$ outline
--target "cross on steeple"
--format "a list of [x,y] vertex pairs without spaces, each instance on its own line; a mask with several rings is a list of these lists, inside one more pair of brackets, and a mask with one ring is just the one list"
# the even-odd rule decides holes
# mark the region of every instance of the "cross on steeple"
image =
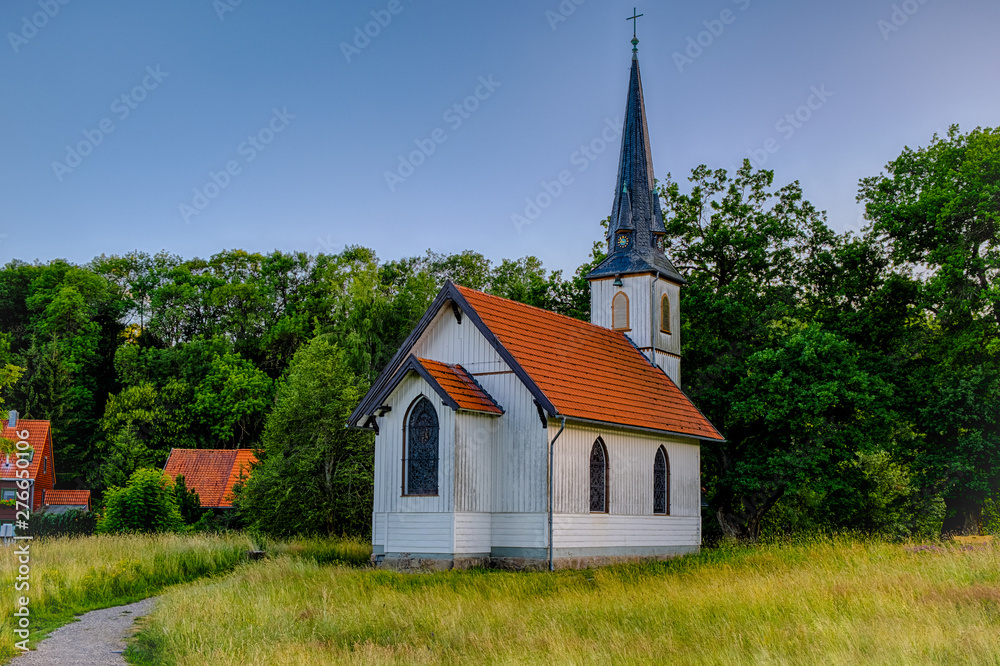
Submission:
[[637,18],[645,16],[637,14],[637,8],[634,8],[633,15],[625,20],[633,21],[633,26],[634,32],[633,39],[634,37],[633,44],[636,45],[638,43],[636,30],[637,24]]

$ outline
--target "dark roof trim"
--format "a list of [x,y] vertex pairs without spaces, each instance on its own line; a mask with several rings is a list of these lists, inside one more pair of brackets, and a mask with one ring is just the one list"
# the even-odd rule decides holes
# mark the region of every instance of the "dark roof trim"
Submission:
[[416,342],[434,319],[448,299],[447,285],[440,291],[408,337],[403,342],[400,348],[378,376],[369,391],[352,413],[348,420],[349,427],[358,427],[357,422],[366,416],[372,414],[379,404],[372,397],[380,393],[382,388],[394,377],[399,366],[405,359]]
[[718,438],[714,438],[694,435],[687,433],[682,433],[674,431],[660,430],[656,429],[602,421],[571,416],[565,416],[567,422],[574,422],[589,425],[621,430],[646,433],[658,435],[672,436],[697,441],[709,441],[721,443],[727,442],[720,433]]
[[401,346],[397,353],[376,379],[370,391],[350,416],[348,422],[349,427],[359,428],[358,422],[364,417],[371,414],[388,393],[384,391],[385,386],[395,379],[405,358],[409,356],[412,348],[448,301],[457,305],[488,341],[505,363],[510,367],[536,400],[552,415],[559,415],[558,411],[551,402],[482,320],[478,314],[453,282],[448,280],[417,325]]
[[[486,411],[464,409],[459,406],[457,402],[422,365],[417,357],[411,354],[399,369],[390,382],[383,387],[373,398],[375,402],[382,403],[388,396],[392,394],[407,375],[411,372],[417,373],[439,396],[448,407],[456,411],[465,411],[497,416],[502,416],[503,409],[484,389],[483,392],[496,407],[501,410],[501,415]],[[365,422],[360,428],[377,431],[377,423],[373,414]]]

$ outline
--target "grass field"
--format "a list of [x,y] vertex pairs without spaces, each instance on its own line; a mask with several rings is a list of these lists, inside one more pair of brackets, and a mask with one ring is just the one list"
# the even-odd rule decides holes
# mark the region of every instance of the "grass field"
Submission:
[[247,551],[254,547],[251,540],[243,536],[161,536],[104,536],[45,539],[30,542],[29,589],[17,592],[15,586],[19,564],[15,546],[0,547],[0,588],[4,591],[3,614],[0,618],[0,662],[17,653],[11,615],[16,597],[26,596],[29,600],[32,643],[52,629],[66,623],[77,613],[132,602],[155,595],[168,585],[195,580],[202,577],[231,571],[246,558]]
[[969,550],[937,546],[921,547],[829,540],[808,544],[721,549],[674,561],[551,574],[481,571],[412,575],[331,566],[285,557],[238,569],[233,575],[172,588],[149,618],[129,657],[139,663],[199,665],[369,664],[673,663],[688,664],[1000,664],[1000,549],[996,545]]

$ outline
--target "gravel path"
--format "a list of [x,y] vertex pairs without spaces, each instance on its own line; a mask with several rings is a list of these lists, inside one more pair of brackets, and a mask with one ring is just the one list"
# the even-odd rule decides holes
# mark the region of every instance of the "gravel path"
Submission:
[[38,644],[38,649],[15,658],[12,662],[12,666],[121,666],[126,663],[121,653],[125,649],[124,638],[135,620],[150,613],[153,609],[156,599],[152,598],[128,605],[93,611],[80,616],[79,621],[68,624],[52,632],[49,637]]

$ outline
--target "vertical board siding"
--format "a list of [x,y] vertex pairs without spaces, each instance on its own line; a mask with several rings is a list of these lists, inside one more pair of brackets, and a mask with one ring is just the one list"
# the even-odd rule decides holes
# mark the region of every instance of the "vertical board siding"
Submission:
[[498,422],[498,417],[469,413],[456,413],[455,511],[487,513],[492,511],[493,501],[493,444]]
[[656,355],[656,363],[675,383],[679,387],[681,387],[681,359],[661,352],[657,350]]
[[650,304],[652,276],[627,276],[622,278],[623,287],[615,287],[611,279],[591,282],[591,323],[607,328],[614,328],[612,317],[612,305],[615,295],[620,292],[625,293],[629,300],[629,331],[626,333],[638,347],[654,347],[651,337],[652,309]]
[[[443,403],[437,393],[416,374],[411,373],[387,399],[385,403],[393,409],[379,421],[380,432],[376,439],[375,482],[375,512],[449,512],[454,510],[454,476],[455,412]],[[409,408],[419,396],[424,396],[433,404],[439,419],[439,492],[437,497],[408,497],[402,495],[403,467],[403,425],[408,415]]]
[[669,297],[671,310],[670,317],[671,334],[665,334],[660,331],[659,318],[657,318],[656,335],[656,348],[681,356],[681,337],[680,286],[663,280],[656,280],[656,305],[658,317],[660,304],[663,294]]
[[[608,510],[611,515],[653,515],[652,468],[657,447],[663,445],[668,454],[671,472],[670,495],[672,516],[700,517],[700,447],[696,444],[686,443],[682,439],[628,431],[568,425],[556,445],[554,473],[555,512],[567,514],[589,514],[589,460],[591,448],[598,437],[602,438],[608,450]],[[553,437],[558,429],[551,428]]]

